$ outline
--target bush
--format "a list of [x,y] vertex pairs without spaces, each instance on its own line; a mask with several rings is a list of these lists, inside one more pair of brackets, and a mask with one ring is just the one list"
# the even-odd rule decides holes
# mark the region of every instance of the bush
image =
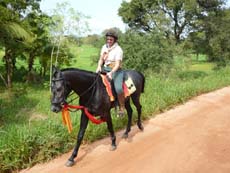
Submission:
[[163,68],[162,67],[169,69],[172,67],[173,63],[173,53],[167,41],[160,35],[156,33],[141,35],[143,34],[139,33],[132,31],[127,31],[122,37],[121,35],[120,44],[123,49],[124,53],[124,64],[125,68],[134,69],[141,71],[143,71],[147,69],[150,69],[156,72],[161,72],[159,71]]

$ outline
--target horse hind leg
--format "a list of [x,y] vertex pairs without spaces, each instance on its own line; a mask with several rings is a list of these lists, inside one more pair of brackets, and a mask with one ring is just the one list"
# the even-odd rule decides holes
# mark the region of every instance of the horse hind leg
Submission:
[[141,119],[142,107],[140,103],[140,96],[138,95],[131,95],[132,100],[134,105],[135,105],[138,115],[137,125],[140,130],[143,131],[144,129],[144,128],[142,124]]
[[128,138],[128,134],[131,130],[132,117],[132,113],[133,113],[132,109],[130,105],[130,99],[128,99],[125,103],[125,107],[127,111],[128,117],[128,121],[127,125],[126,130],[122,136],[122,138],[126,138],[124,139]]

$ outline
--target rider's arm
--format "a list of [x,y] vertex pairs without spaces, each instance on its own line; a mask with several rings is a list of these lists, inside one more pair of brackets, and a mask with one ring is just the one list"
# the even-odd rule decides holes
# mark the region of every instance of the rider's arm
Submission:
[[105,55],[105,52],[104,45],[101,50],[100,57],[98,61],[98,67],[97,65],[96,73],[100,72],[102,70],[101,67],[103,65],[104,61],[103,59]]
[[113,73],[117,71],[121,66],[121,60],[117,60],[116,62],[115,60],[115,65],[111,71]]
[[103,63],[103,59],[102,56],[101,56],[98,62],[98,64],[96,72],[97,72],[101,71],[101,67]]
[[108,73],[107,72],[107,76],[111,79],[112,79],[112,74],[118,70],[121,66],[121,60],[117,60],[116,62],[115,60],[115,65],[112,70]]

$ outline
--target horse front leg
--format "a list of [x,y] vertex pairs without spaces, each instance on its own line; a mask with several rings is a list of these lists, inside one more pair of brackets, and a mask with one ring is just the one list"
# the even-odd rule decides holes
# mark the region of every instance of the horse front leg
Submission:
[[128,138],[128,134],[131,130],[132,117],[132,113],[133,113],[132,109],[130,105],[130,99],[128,99],[125,104],[125,107],[127,111],[128,117],[128,121],[127,125],[126,130],[122,136],[122,138],[126,138],[124,139]]
[[77,156],[78,152],[80,146],[85,133],[85,131],[87,127],[88,123],[88,119],[84,113],[82,112],[81,116],[80,127],[77,138],[77,142],[75,146],[71,156],[68,160],[65,165],[68,167],[72,166],[74,163],[74,158]]
[[112,151],[116,149],[116,138],[113,127],[112,122],[112,120],[110,112],[109,111],[107,118],[107,127],[110,133],[112,144],[111,145],[111,149],[110,150]]

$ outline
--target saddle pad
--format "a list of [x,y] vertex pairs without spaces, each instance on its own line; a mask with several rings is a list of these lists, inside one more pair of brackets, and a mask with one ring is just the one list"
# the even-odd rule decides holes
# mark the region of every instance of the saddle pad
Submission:
[[[127,97],[131,95],[132,93],[136,91],[136,88],[134,84],[133,83],[132,79],[130,77],[124,82],[123,82],[122,86],[125,98],[126,97]],[[110,98],[110,101],[114,101],[115,99],[115,98],[113,94],[111,84],[108,80],[106,75],[102,75],[101,73],[101,76],[103,83],[106,88],[106,90]]]
[[103,83],[110,98],[110,101],[114,101],[115,99],[113,95],[112,89],[109,81],[108,80],[106,75],[101,74],[101,76]]
[[132,79],[131,79],[129,76],[127,80],[125,80],[125,83],[127,87],[129,94],[130,95],[136,91],[136,88],[134,84]]

